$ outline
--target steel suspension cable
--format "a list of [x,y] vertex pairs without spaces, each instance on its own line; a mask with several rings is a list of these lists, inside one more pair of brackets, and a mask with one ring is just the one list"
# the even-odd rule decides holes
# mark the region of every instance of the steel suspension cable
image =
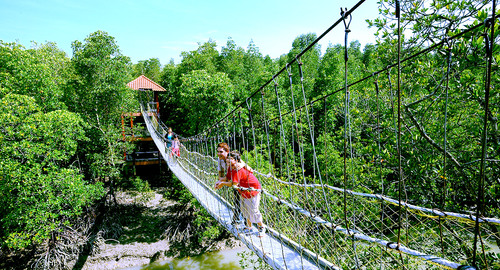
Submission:
[[[274,83],[274,88],[277,102],[278,114],[279,116],[280,134],[282,138],[284,152],[286,161],[286,163],[284,161],[282,154],[283,151],[280,151],[280,152],[282,163],[286,164],[286,167],[288,179],[291,179],[290,171],[290,167],[288,161],[288,153],[286,145],[286,138],[283,124],[283,120],[282,116],[281,107],[280,97],[278,91],[278,84],[275,80]],[[281,143],[280,146],[281,148]]]
[[[349,58],[348,49],[348,35],[351,31],[349,27],[352,21],[352,15],[347,13],[347,9],[343,10],[341,7],[341,15],[345,29],[344,42],[344,83],[345,93],[344,108],[345,112],[344,115],[345,119],[344,124],[344,189],[347,188],[348,179],[351,179],[351,189],[354,189],[355,185],[353,173],[354,166],[353,162],[354,158],[352,148],[352,131],[350,115],[350,90],[348,86],[348,62]],[[356,241],[353,234],[351,236],[352,246],[354,253],[356,268],[359,268],[359,261],[357,252]],[[352,229],[356,230],[356,214],[354,196],[351,196],[352,200]],[[344,203],[346,227],[349,231],[349,225],[347,222],[347,194],[344,192]],[[347,157],[349,151],[349,166],[347,166]]]
[[[379,95],[378,74],[374,81],[376,95],[377,113],[377,149],[378,147],[377,156],[376,160],[378,169],[379,180],[381,184],[381,193],[384,194],[384,180],[382,176],[382,168],[381,147],[380,143],[381,139],[381,131],[380,133],[381,128],[380,123],[380,112]],[[380,234],[379,238],[382,239],[383,235],[384,227],[385,205],[384,200],[380,200],[381,204],[380,227]],[[380,247],[381,255],[382,258],[384,251],[383,247]],[[381,259],[380,263],[380,267],[383,268],[383,263]]]
[[[443,184],[442,188],[441,209],[444,209],[445,205],[445,199],[447,196],[447,177],[446,170],[447,154],[446,156],[447,148],[447,127],[448,107],[449,97],[448,93],[449,89],[449,78],[451,66],[451,59],[452,55],[450,46],[447,49],[447,69],[446,73],[445,96],[445,107],[444,122],[443,129],[444,127],[443,150],[443,170],[442,176]],[[445,249],[443,241],[442,220],[440,216],[438,220],[440,229],[440,236],[442,256],[445,254]]]
[[[252,113],[252,99],[247,97],[246,102],[251,128],[253,141],[255,157],[258,157],[257,146],[255,135],[255,130]],[[257,168],[260,168],[260,158],[256,158],[257,164]]]
[[[402,216],[402,199],[403,177],[402,164],[401,141],[401,130],[402,118],[401,109],[402,105],[401,98],[401,31],[400,0],[395,0],[396,5],[397,31],[398,40],[397,45],[397,81],[398,117],[397,122],[398,126],[397,131],[397,141],[398,163],[398,196],[399,206],[397,243],[399,248],[401,240]],[[400,257],[404,268],[404,263],[402,254],[400,252]]]
[[[478,182],[477,210],[475,215],[478,217],[482,216],[484,212],[484,185],[486,176],[485,170],[485,166],[487,151],[487,145],[488,117],[490,98],[491,75],[492,71],[493,53],[495,42],[495,37],[494,32],[495,28],[496,4],[496,0],[493,0],[492,5],[492,15],[491,20],[485,20],[485,31],[484,35],[485,39],[486,59],[485,89],[484,104],[484,109],[483,128],[481,140],[481,155],[480,172]],[[478,237],[481,238],[479,228],[479,222],[476,221],[475,225],[475,229],[473,251],[473,265],[477,267],[477,261],[476,257],[477,251],[477,241]],[[488,27],[490,27],[490,37],[488,37]]]

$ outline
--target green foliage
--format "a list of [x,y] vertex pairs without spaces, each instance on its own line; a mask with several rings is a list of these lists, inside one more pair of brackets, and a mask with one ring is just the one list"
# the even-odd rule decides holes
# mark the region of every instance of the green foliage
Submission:
[[119,178],[123,153],[130,145],[122,141],[119,124],[120,113],[138,108],[134,92],[124,86],[129,81],[130,61],[121,55],[113,37],[99,31],[90,35],[84,42],[75,42],[73,59],[69,58],[52,43],[42,44],[33,43],[31,48],[27,49],[15,43],[0,43],[0,109],[0,156],[2,160],[0,190],[4,207],[0,212],[1,240],[2,246],[17,249],[45,242],[65,226],[72,227],[82,213],[105,194],[103,184],[93,179],[100,177]]
[[[233,108],[232,100],[232,96],[234,92],[234,87],[226,74],[222,73],[209,74],[204,70],[195,70],[183,76],[182,81],[180,97],[180,105],[186,108],[190,108],[189,114],[185,116],[186,125],[182,133],[189,134],[195,134],[202,131],[199,127],[206,127],[213,123],[213,119],[219,119]],[[202,100],[205,102],[198,102]]]
[[179,71],[179,74],[187,74],[192,71],[199,70],[206,70],[208,74],[212,74],[218,71],[219,61],[219,53],[216,48],[217,45],[216,42],[210,39],[210,40],[202,44],[200,42],[198,49],[190,52],[182,52],[181,55],[183,59],[178,67]]
[[[269,57],[263,57],[254,43],[250,42],[246,51],[242,48],[237,46],[230,37],[226,45],[222,48],[220,54],[216,49],[216,43],[211,40],[200,45],[197,50],[182,53],[183,61],[177,66],[172,62],[164,66],[160,81],[162,86],[168,91],[160,96],[161,114],[164,122],[169,126],[174,126],[174,130],[182,130],[183,136],[194,135],[194,130],[186,123],[193,112],[193,107],[200,107],[200,102],[193,98],[186,100],[183,85],[186,77],[199,77],[201,71],[205,77],[210,78],[210,88],[198,87],[197,93],[211,96],[224,97],[225,99],[222,105],[228,104],[237,105],[241,103],[270,77],[276,65]],[[197,129],[200,132],[212,125],[208,122],[197,123]],[[229,111],[227,107],[222,109],[217,109],[216,116],[220,118]],[[216,78],[223,78],[221,82],[215,82]],[[201,112],[207,112],[204,107]],[[210,93],[203,93],[209,89]],[[210,116],[215,115],[211,111]],[[228,88],[232,91],[228,93]]]
[[73,109],[81,111],[89,122],[95,125],[99,125],[99,121],[106,123],[116,121],[124,109],[131,109],[137,107],[130,107],[138,104],[128,103],[126,97],[129,97],[131,91],[126,87],[126,83],[130,80],[130,60],[121,54],[114,38],[110,36],[105,32],[97,31],[86,38],[84,43],[78,41],[72,42],[73,54],[72,63],[75,69],[77,79],[73,81],[72,89],[68,89],[67,98],[67,102],[71,102]]
[[139,63],[133,65],[133,77],[139,77],[140,75],[144,75],[150,79],[156,82],[160,82],[161,76],[161,64],[158,58],[151,58],[148,60],[142,60],[138,62]]
[[119,165],[123,163],[122,156],[127,143],[121,141],[120,113],[138,110],[138,104],[135,96],[138,92],[127,89],[126,84],[130,79],[131,64],[129,59],[121,54],[114,38],[102,31],[98,31],[89,35],[84,42],[76,41],[72,43],[73,51],[72,63],[75,71],[75,78],[65,93],[66,101],[71,110],[79,112],[90,127],[86,132],[89,142],[82,144],[80,156],[85,160],[86,170],[90,177],[98,178],[105,177],[118,178],[120,171]]
[[252,252],[248,251],[248,252],[244,251],[237,254],[240,258],[239,263],[241,268],[243,269],[264,270],[269,270],[273,268],[266,263],[260,258],[255,256],[256,255]]
[[34,43],[32,45],[32,49],[27,49],[15,43],[8,43],[0,42],[0,80],[2,83],[0,90],[0,98],[9,93],[13,93],[32,96],[41,107],[42,111],[48,111],[58,109],[65,109],[66,105],[62,101],[64,87],[71,74],[70,70],[68,69],[69,61],[64,52],[60,50],[52,43],[48,43],[41,45]]
[[64,226],[70,226],[73,219],[82,213],[85,208],[103,195],[104,191],[101,183],[89,184],[85,181],[79,169],[73,166],[76,151],[79,142],[86,140],[84,130],[85,124],[77,114],[61,110],[43,113],[33,98],[21,95],[10,94],[0,99],[0,155],[1,159],[0,174],[2,178],[0,182],[0,203],[4,206],[0,212],[0,225],[3,229],[0,237],[2,244],[15,249],[21,249],[33,244],[39,244],[47,240],[53,232],[60,229]]
[[135,191],[143,193],[151,192],[151,188],[148,182],[148,181],[141,179],[141,177],[137,176],[135,177],[130,177],[127,181],[123,183],[123,187],[129,190]]

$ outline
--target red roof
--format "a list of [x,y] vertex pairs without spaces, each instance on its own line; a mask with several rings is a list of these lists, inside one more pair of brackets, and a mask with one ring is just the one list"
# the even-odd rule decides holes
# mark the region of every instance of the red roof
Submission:
[[139,76],[139,77],[132,81],[127,84],[128,87],[135,90],[143,90],[162,91],[166,91],[164,88],[150,79],[143,75]]

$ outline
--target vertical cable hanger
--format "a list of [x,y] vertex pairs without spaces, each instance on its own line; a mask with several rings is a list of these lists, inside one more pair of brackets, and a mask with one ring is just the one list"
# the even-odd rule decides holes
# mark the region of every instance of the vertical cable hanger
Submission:
[[[496,9],[496,0],[493,0],[492,7],[492,15],[491,19],[487,19],[484,24],[485,28],[484,37],[485,42],[486,60],[487,64],[486,66],[485,85],[484,108],[483,128],[481,140],[481,154],[480,173],[478,181],[478,186],[477,207],[476,216],[480,217],[484,215],[484,189],[486,174],[485,170],[487,151],[487,138],[488,118],[490,95],[491,79],[493,56],[493,49],[495,42],[495,34],[494,36]],[[476,219],[473,249],[473,265],[477,268],[477,245],[478,237],[481,239],[478,219]],[[488,35],[488,30],[490,30],[490,38]],[[483,245],[482,240],[481,243]]]
[[[399,250],[401,244],[402,212],[402,195],[403,181],[402,160],[401,145],[402,147],[401,138],[401,130],[402,120],[401,105],[402,107],[401,94],[401,37],[402,35],[401,30],[400,1],[396,0],[396,11],[398,39],[397,46],[397,92],[398,104],[397,108],[398,112],[397,125],[397,141],[398,163],[398,206],[399,210],[398,219],[397,249]],[[402,253],[399,253],[402,264],[405,269],[404,264]]]
[[242,147],[244,149],[248,152],[249,149],[248,148],[247,144],[245,144],[244,128],[241,116],[241,110],[238,110],[238,116],[240,124],[241,131],[241,135]]
[[[252,99],[247,97],[246,102],[248,112],[251,129],[252,133],[253,143],[255,155],[256,158],[258,156],[256,139],[255,138],[255,130],[253,121],[252,110]],[[257,163],[257,168],[260,168],[260,163],[259,158],[256,159]]]
[[[295,133],[297,133],[297,144],[299,148],[298,150],[300,153],[300,146],[298,130],[297,126],[296,109],[296,108],[293,96],[293,84],[292,77],[291,68],[288,63],[285,67],[286,71],[287,71],[289,80],[291,96],[292,100],[292,115],[294,120],[294,124],[292,124],[291,129],[291,133],[292,133],[290,137],[291,140],[292,152],[293,153],[295,153],[294,134]],[[295,155],[293,154],[292,157],[292,166],[295,167]],[[295,169],[294,172],[294,181],[296,177]]]
[[239,150],[239,148],[237,144],[237,137],[236,126],[236,122],[235,120],[236,116],[234,112],[233,111],[232,118],[232,126],[233,130],[232,135],[233,141],[233,145],[232,149],[240,151]]
[[[295,128],[295,132],[297,136],[297,140],[299,156],[300,160],[303,183],[306,184],[305,170],[304,157],[303,149],[300,138],[299,129],[299,123],[297,119],[297,111],[294,97],[293,88],[292,77],[291,66],[287,65],[286,68],[288,74],[290,86],[290,91],[292,103],[293,108],[292,113],[294,120]],[[306,198],[306,202],[308,201],[307,198],[308,198],[307,193],[308,195],[307,188],[304,188],[304,190]],[[293,142],[293,135],[292,138],[292,145],[294,145]],[[292,127],[292,133],[294,129]]]
[[[446,166],[447,160],[446,156],[447,148],[447,118],[448,114],[449,88],[449,81],[451,65],[451,60],[452,56],[451,47],[447,39],[447,69],[446,73],[445,96],[445,107],[444,122],[443,126],[444,130],[443,147],[443,164],[442,177],[441,175],[443,181],[442,190],[441,204],[440,206],[442,210],[444,210],[445,204],[445,199],[447,196],[447,181]],[[439,222],[441,247],[442,256],[446,255],[445,254],[443,239],[442,224],[441,225],[442,219],[440,215],[438,221]]]
[[[381,146],[381,141],[380,110],[380,102],[379,95],[380,93],[378,81],[378,73],[377,76],[374,80],[374,82],[376,93],[377,117],[377,127],[376,125],[377,133],[377,146],[378,148],[377,153],[377,157],[376,162],[378,169],[379,180],[381,184],[381,193],[383,194],[385,193],[384,184],[384,180],[382,176],[382,169]],[[384,200],[381,200],[381,210],[380,221],[381,219],[380,226],[380,238],[384,237],[383,236],[384,225],[385,211],[385,204]],[[380,263],[380,267],[383,268],[383,263],[381,259]],[[381,246],[381,258],[384,251]],[[375,74],[372,75],[375,76]]]
[[[273,78],[274,84],[274,88],[277,101],[279,118],[280,129],[280,133],[282,138],[283,146],[285,158],[281,157],[282,162],[285,162],[286,166],[287,174],[288,178],[291,178],[290,171],[290,166],[288,160],[288,153],[286,145],[286,139],[282,116],[280,99],[278,91],[278,84],[274,76]],[[281,150],[280,153],[282,152]]]
[[[280,190],[277,186],[277,181],[272,180],[273,186],[276,191],[278,192],[277,196],[280,201],[282,198],[282,193],[278,190]],[[270,159],[271,157],[271,149],[268,129],[266,124],[267,143],[269,154]],[[281,214],[281,211],[277,211],[278,214],[276,218],[280,223],[283,218]],[[269,171],[272,175],[276,175],[274,168],[277,166],[271,166]],[[275,91],[277,96],[278,102],[278,108],[280,107],[279,102],[279,97],[277,93],[277,83],[275,80]],[[282,243],[281,248],[281,257],[282,255],[285,259],[285,251]],[[264,98],[264,93],[262,90],[262,108],[264,109],[265,105]],[[266,123],[271,123],[266,117],[263,122]],[[278,234],[280,238],[282,237],[282,233],[279,229]],[[287,263],[284,259],[285,269],[288,269]],[[281,175],[275,176],[278,178],[282,177],[282,173]],[[276,147],[276,143],[273,143],[273,146]],[[283,157],[281,157],[281,162],[283,162]],[[281,117],[281,112],[279,109],[279,113]],[[281,148],[281,143],[277,143],[280,145],[279,147]],[[270,164],[272,164],[272,160],[270,160]],[[301,263],[303,264],[302,260],[301,258]],[[276,130],[276,127],[273,129]],[[280,154],[281,156],[281,152],[280,150]],[[276,150],[273,151],[276,152]]]
[[[313,115],[312,111],[310,117],[304,86],[304,77],[302,67],[303,63],[298,58],[297,60],[299,70],[301,85],[302,92],[304,104],[304,107],[306,111],[306,115],[308,123],[310,134],[311,143],[313,154],[313,171],[315,167],[317,170],[319,180],[321,187],[322,195],[326,205],[329,221],[333,223],[333,220],[330,208],[331,203],[327,196],[325,190],[325,186],[321,174],[321,170],[318,161],[316,150],[316,143],[314,137],[314,124]],[[310,104],[312,110],[313,105]]]
[[265,111],[264,92],[262,89],[261,94],[261,99],[263,118],[263,122],[265,130],[266,135],[268,152],[269,158],[268,166],[270,167],[268,169],[271,173],[272,169],[272,165],[271,152],[270,143],[268,126],[268,122]]
[[[348,177],[347,172],[347,148],[348,143],[347,136],[347,127],[348,109],[349,93],[349,89],[347,83],[347,63],[348,59],[347,48],[345,48],[344,57],[344,79],[345,83],[344,88],[344,131],[344,151],[343,155],[344,159],[343,166],[344,189],[343,196],[344,216],[344,220],[347,231],[351,231],[347,217],[347,181]],[[345,12],[341,7],[341,15],[346,29],[345,32],[345,47],[347,42],[347,36],[350,30],[348,30],[348,25],[346,22]]]
[[[348,86],[348,62],[349,58],[348,51],[348,34],[352,31],[349,29],[352,19],[352,15],[348,12],[347,8],[343,9],[341,7],[341,15],[345,29],[344,42],[344,83],[345,93],[344,108],[345,112],[344,131],[344,213],[345,211],[344,217],[346,224],[346,228],[351,236],[352,244],[356,266],[356,268],[360,268],[357,253],[356,244],[353,231],[355,230],[355,222],[356,216],[354,208],[354,200],[352,203],[353,208],[352,217],[353,226],[349,226],[347,218],[347,180],[350,179],[354,188],[354,177],[349,177],[348,174],[347,158],[349,153],[350,162],[351,166],[349,166],[352,170],[352,162],[353,158],[352,147],[351,134],[350,111],[350,90]],[[348,229],[351,227],[352,231]]]

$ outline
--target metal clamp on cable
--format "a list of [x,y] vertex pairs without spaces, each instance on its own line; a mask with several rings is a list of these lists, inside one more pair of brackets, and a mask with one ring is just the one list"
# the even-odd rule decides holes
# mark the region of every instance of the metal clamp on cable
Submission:
[[273,75],[272,80],[273,81],[275,86],[279,85],[278,84],[276,80],[276,75]]
[[[246,104],[249,111],[252,111],[251,107],[252,103],[252,99],[251,98],[247,98],[246,100]],[[250,103],[249,101],[250,99]]]
[[378,81],[376,78],[373,83],[374,83],[376,89],[376,93],[379,94],[379,88]]
[[[291,69],[290,65],[287,63],[285,67],[285,68],[288,73],[289,77],[292,77]],[[290,67],[290,69],[288,68]]]
[[302,68],[302,61],[301,63],[300,58],[295,58],[298,64],[299,74],[301,82],[305,81],[304,80],[304,78]]
[[491,25],[493,21],[493,18],[491,17],[489,17],[485,19],[483,23],[485,27],[485,28],[489,28]]
[[[399,250],[400,246],[401,245],[396,242],[388,242],[386,245],[386,247],[392,249],[400,251]],[[392,243],[393,244],[397,245],[395,247],[391,247]]]
[[348,46],[347,42],[348,40],[348,33],[352,32],[351,31],[349,28],[352,18],[351,14],[348,15],[349,17],[349,22],[345,22],[347,21],[347,8],[346,7],[344,11],[341,7],[341,14],[345,28],[345,50],[344,59],[346,63],[348,60],[348,50],[347,52]]
[[483,33],[485,43],[485,47],[486,55],[488,58],[491,53],[491,49],[492,49],[490,45],[489,36],[487,32],[485,31],[484,35]]
[[346,21],[347,8],[346,7],[344,11],[341,7],[341,14],[340,14],[342,17],[344,23],[345,29],[346,27],[345,32],[348,33],[352,30],[349,29],[350,24],[352,20],[352,18],[351,14],[347,15],[349,16],[349,21],[347,24]]
[[303,63],[300,61],[300,57],[295,57],[295,59],[297,62],[300,67]]
[[398,0],[396,0],[396,18],[400,18],[400,1]]

